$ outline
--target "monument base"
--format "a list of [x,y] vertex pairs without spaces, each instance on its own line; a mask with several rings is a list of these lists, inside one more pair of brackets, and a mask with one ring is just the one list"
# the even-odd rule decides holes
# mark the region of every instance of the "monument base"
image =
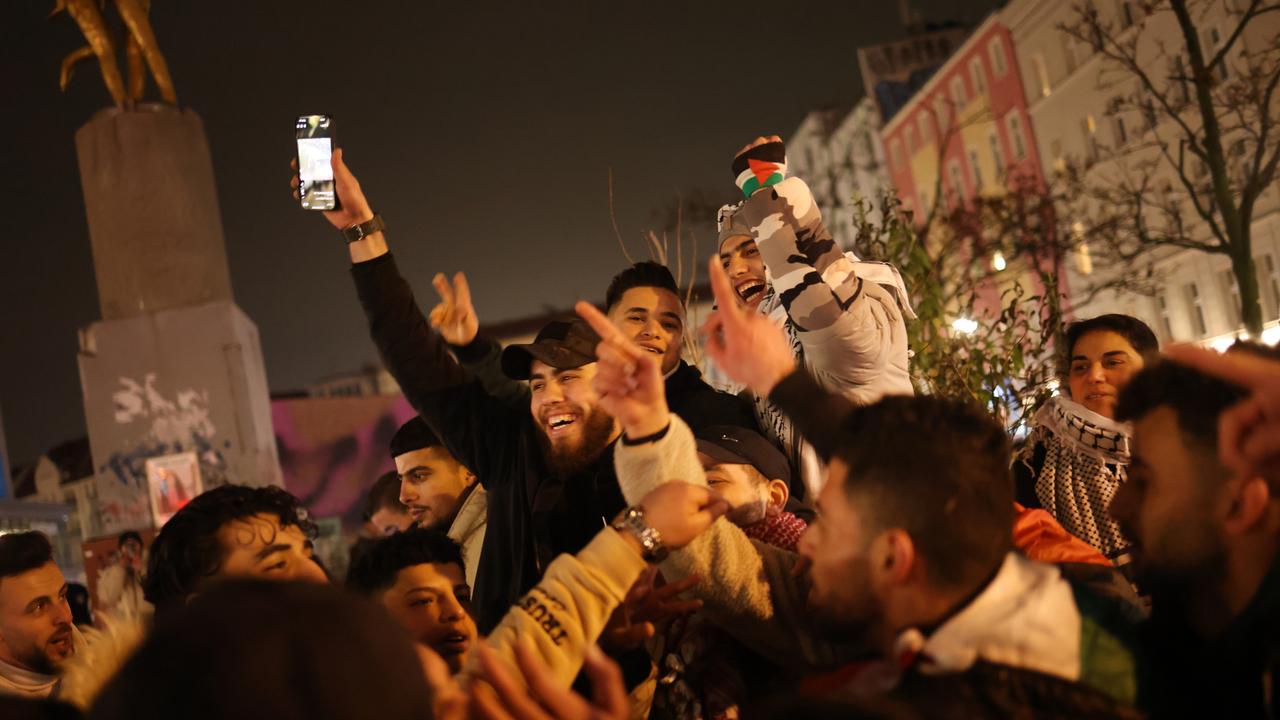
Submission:
[[260,486],[282,484],[271,420],[268,388],[258,332],[253,322],[232,302],[214,302],[133,317],[99,321],[81,330],[78,362],[97,490],[96,514],[104,534],[154,525],[146,463],[152,457],[194,452],[204,490],[226,483]]

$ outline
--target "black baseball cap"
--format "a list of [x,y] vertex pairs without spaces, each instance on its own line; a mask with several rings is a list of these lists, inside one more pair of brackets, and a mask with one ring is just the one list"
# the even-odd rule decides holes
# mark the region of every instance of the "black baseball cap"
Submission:
[[533,343],[507,346],[501,354],[502,371],[509,377],[516,380],[529,380],[532,361],[536,359],[556,369],[566,370],[597,362],[595,350],[601,339],[586,322],[579,318],[550,321],[538,334]]
[[759,433],[743,427],[724,425],[704,428],[697,432],[697,451],[708,456],[719,463],[751,465],[768,479],[779,479],[791,485],[791,468],[789,462],[778,448]]

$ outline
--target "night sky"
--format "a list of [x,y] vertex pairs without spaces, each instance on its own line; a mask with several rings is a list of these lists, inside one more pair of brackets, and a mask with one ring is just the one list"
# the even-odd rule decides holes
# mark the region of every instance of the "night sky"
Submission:
[[[213,157],[235,299],[259,327],[272,391],[300,389],[324,376],[353,370],[376,358],[348,276],[344,242],[322,219],[299,209],[288,193],[293,118],[298,113],[330,112],[351,167],[390,228],[389,241],[423,304],[435,301],[428,280],[436,271],[467,271],[483,324],[564,308],[577,298],[602,299],[608,278],[625,264],[610,226],[606,172],[613,167],[617,221],[634,254],[643,254],[638,239],[680,191],[718,194],[732,189],[728,168],[733,151],[759,133],[790,133],[810,109],[851,104],[862,95],[855,48],[903,36],[896,2],[487,2],[455,3],[318,0],[226,3],[154,0],[152,20],[182,103],[202,115]],[[85,43],[69,16],[46,20],[54,1],[7,0],[0,11],[0,245],[0,401],[12,464],[85,432],[76,361],[77,329],[100,317],[73,139],[76,128],[110,101],[95,63],[82,63],[65,95],[56,87],[60,59]],[[991,0],[916,0],[926,18],[979,22],[994,4]],[[698,227],[704,258],[712,247],[710,219]]]

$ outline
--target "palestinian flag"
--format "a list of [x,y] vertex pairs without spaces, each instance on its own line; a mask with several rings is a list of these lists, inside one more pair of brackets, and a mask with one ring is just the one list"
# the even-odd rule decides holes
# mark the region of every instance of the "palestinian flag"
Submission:
[[753,148],[735,158],[733,164],[736,185],[743,191],[745,197],[749,197],[758,190],[781,182],[786,177],[786,162],[785,145],[781,142],[771,142]]

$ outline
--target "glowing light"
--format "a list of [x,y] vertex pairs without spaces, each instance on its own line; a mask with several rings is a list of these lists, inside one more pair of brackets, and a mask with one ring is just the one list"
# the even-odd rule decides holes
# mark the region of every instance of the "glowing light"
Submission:
[[992,265],[995,271],[999,272],[1005,270],[1007,266],[1007,264],[1002,252],[996,251],[992,258]]
[[953,329],[960,333],[968,335],[974,333],[978,328],[978,324],[975,320],[965,317],[961,317],[953,321],[952,325]]
[[1215,351],[1219,353],[1223,353],[1235,342],[1235,338],[1228,335],[1227,337],[1219,338],[1210,343],[1210,347]]
[[1280,326],[1274,326],[1263,331],[1261,338],[1262,342],[1268,345],[1276,345],[1280,340]]

